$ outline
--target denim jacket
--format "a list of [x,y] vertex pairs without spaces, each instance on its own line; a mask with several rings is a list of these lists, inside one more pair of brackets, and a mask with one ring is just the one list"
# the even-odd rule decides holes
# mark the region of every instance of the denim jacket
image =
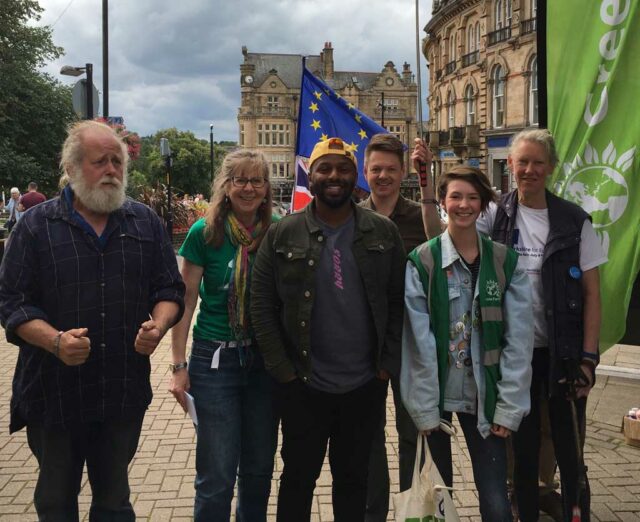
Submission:
[[[460,258],[447,231],[442,234],[442,268],[448,271],[450,319],[449,371],[445,389],[444,410],[478,415],[478,429],[483,437],[489,436],[491,425],[484,415],[485,381],[481,355],[482,331],[479,316],[478,288],[471,288],[471,273]],[[426,296],[417,270],[410,262],[406,268],[405,289],[405,312],[402,342],[401,390],[403,402],[419,430],[426,430],[436,428],[440,422],[438,370],[435,337],[431,328]],[[504,325],[504,345],[500,358],[501,379],[498,383],[498,400],[493,422],[516,432],[521,421],[530,409],[531,362],[533,346],[533,323],[531,315],[531,290],[527,275],[522,269],[516,268],[510,284],[505,290],[503,309]],[[461,357],[461,345],[468,357]]]
[[[251,294],[251,314],[254,331],[268,371],[280,382],[286,382],[296,377],[307,383],[312,378],[311,360],[310,325],[316,285],[325,283],[316,279],[316,269],[324,244],[323,230],[315,217],[313,201],[304,211],[287,216],[270,227],[259,249],[252,271]],[[355,230],[352,249],[364,286],[376,332],[376,370],[384,369],[394,375],[398,375],[400,360],[400,341],[403,311],[403,275],[405,263],[405,253],[397,227],[388,219],[369,210],[354,206]],[[349,328],[347,317],[343,324],[326,325],[331,328]]]

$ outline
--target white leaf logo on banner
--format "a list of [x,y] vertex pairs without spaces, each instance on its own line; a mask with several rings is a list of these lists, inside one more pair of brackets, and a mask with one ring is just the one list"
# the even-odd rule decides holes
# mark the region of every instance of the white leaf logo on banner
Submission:
[[629,196],[629,190],[624,174],[633,164],[636,148],[633,147],[622,154],[618,160],[615,146],[610,142],[601,154],[587,142],[583,158],[578,153],[571,163],[565,163],[563,167],[565,178],[561,183],[559,192],[561,196],[579,205],[591,215],[595,229],[601,229],[610,226],[621,218],[627,207]]

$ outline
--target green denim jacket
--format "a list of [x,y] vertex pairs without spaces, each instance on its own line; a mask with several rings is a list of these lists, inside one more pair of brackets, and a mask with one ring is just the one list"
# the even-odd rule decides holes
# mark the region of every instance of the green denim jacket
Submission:
[[[325,244],[322,228],[315,217],[313,201],[304,211],[284,217],[280,222],[271,225],[258,251],[252,271],[251,292],[251,318],[256,337],[268,371],[280,382],[287,382],[296,377],[307,383],[312,376],[311,363],[310,323],[316,285],[324,283],[316,280],[316,267]],[[355,218],[355,231],[352,250],[363,281],[375,327],[377,341],[375,362],[377,370],[384,369],[394,376],[399,374],[403,314],[404,272],[406,263],[403,245],[396,226],[388,219],[369,210],[354,206]],[[343,323],[330,326],[334,328],[348,328],[348,317]]]

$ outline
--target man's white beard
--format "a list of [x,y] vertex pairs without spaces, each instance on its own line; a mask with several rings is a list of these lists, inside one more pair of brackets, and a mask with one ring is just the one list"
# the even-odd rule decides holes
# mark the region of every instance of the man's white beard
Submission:
[[108,214],[122,207],[126,199],[125,191],[127,184],[127,179],[126,174],[121,183],[117,178],[105,175],[101,179],[94,187],[89,186],[82,174],[83,173],[79,173],[70,178],[70,184],[75,196],[85,207],[91,211],[102,214]]

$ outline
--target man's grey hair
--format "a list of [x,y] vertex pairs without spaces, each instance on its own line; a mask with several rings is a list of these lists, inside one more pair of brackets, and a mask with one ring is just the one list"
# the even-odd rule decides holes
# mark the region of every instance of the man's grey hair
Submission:
[[20,192],[18,188],[19,187],[13,187],[10,189],[10,193],[12,194],[17,193],[19,194]]
[[525,129],[517,133],[512,137],[509,150],[509,154],[513,154],[517,145],[522,141],[527,141],[539,144],[545,149],[549,161],[552,166],[555,167],[559,160],[553,136],[549,130],[534,128],[532,129]]
[[75,173],[80,170],[84,154],[83,137],[84,132],[88,130],[94,130],[112,135],[118,142],[122,150],[122,163],[124,175],[126,176],[129,157],[127,146],[113,129],[107,125],[98,121],[88,120],[84,120],[73,124],[69,127],[68,135],[63,145],[60,163],[60,167],[62,171],[62,175],[60,179],[60,187],[66,186]]

